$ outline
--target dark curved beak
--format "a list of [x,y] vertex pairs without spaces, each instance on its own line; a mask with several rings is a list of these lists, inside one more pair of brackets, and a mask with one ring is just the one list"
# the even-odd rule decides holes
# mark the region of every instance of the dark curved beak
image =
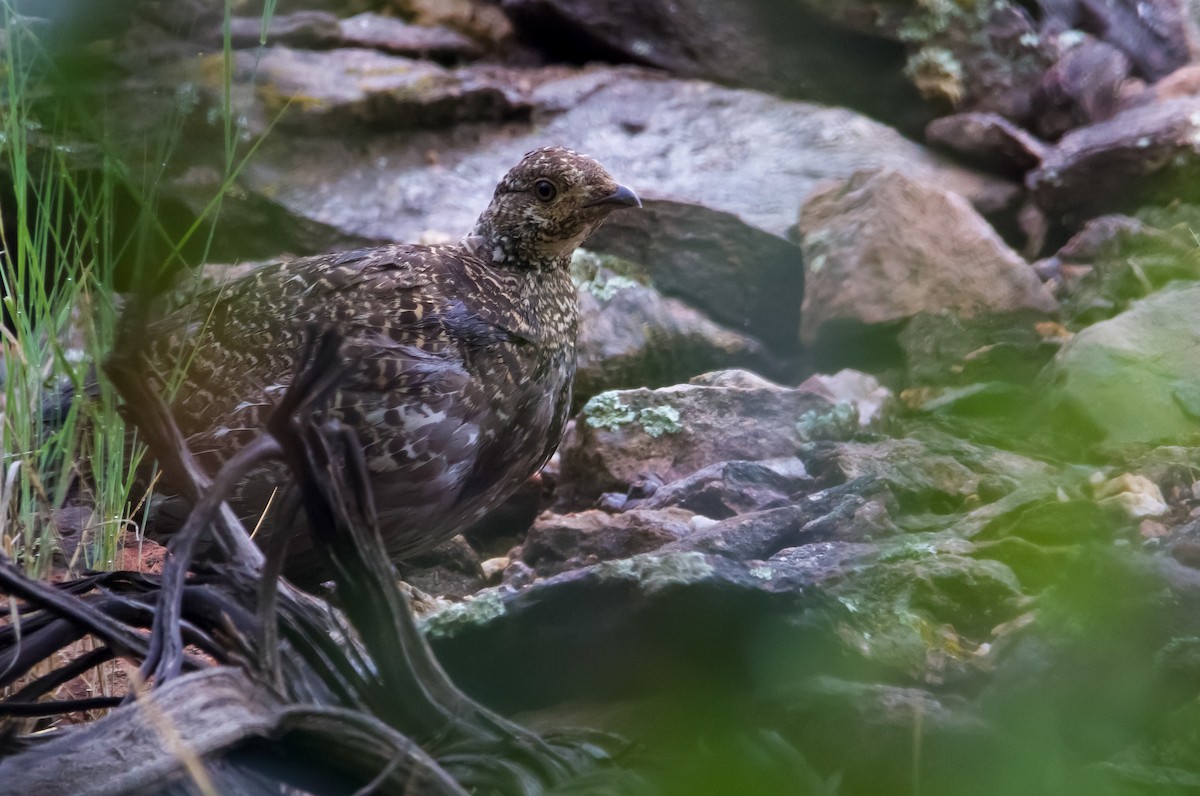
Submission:
[[626,207],[642,207],[641,201],[635,192],[629,188],[622,185],[617,185],[616,189],[610,194],[587,203],[583,207],[607,206],[615,208]]

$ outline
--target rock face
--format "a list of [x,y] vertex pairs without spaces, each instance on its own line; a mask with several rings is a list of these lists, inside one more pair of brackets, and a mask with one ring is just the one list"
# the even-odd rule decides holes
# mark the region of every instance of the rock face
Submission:
[[800,213],[800,231],[807,272],[801,329],[801,341],[811,345],[819,342],[828,324],[850,321],[861,324],[882,324],[904,320],[920,313],[950,312],[966,316],[1027,310],[1052,314],[1058,309],[1055,300],[1042,288],[1032,269],[1001,240],[991,227],[957,196],[894,171],[861,172],[812,194]]
[[1084,329],[1061,351],[1050,371],[1062,412],[1083,425],[1082,431],[1112,444],[1169,442],[1200,433],[1200,303],[1200,286],[1192,285],[1164,291],[1137,302],[1122,314]]
[[750,377],[749,386],[713,386],[688,384],[653,390],[642,389],[606,392],[589,401],[576,420],[575,431],[563,443],[559,499],[564,505],[587,506],[603,492],[628,490],[629,486],[651,473],[662,482],[670,482],[693,473],[706,466],[733,459],[760,460],[793,455],[802,439],[795,423],[806,411],[826,409],[831,405],[824,397],[807,391],[787,388]]

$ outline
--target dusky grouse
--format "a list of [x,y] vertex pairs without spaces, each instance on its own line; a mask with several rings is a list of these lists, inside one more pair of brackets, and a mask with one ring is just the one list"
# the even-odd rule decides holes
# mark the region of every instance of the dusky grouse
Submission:
[[[562,147],[531,151],[499,182],[492,200],[467,238],[453,245],[393,245],[298,259],[268,266],[210,292],[153,325],[148,349],[152,369],[162,383],[178,383],[172,407],[179,425],[202,462],[212,470],[257,434],[264,418],[289,382],[306,329],[335,327],[345,336],[342,351],[349,370],[331,402],[330,415],[353,427],[363,447],[387,550],[395,560],[429,549],[462,530],[505,499],[546,462],[561,439],[571,401],[577,322],[576,290],[567,271],[573,251],[616,208],[641,206],[635,192],[617,183],[595,160]],[[252,525],[276,491],[261,532],[270,535],[288,503],[289,487],[281,466],[266,466],[245,480],[230,502]],[[295,538],[285,571],[292,579],[311,582],[322,575],[303,538]]]

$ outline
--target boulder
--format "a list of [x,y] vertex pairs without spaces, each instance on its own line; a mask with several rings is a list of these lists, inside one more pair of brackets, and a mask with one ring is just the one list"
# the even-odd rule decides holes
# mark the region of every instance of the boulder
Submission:
[[1035,201],[1048,213],[1074,222],[1106,213],[1128,211],[1157,200],[1194,200],[1200,197],[1195,187],[1200,161],[1200,97],[1185,97],[1129,108],[1106,121],[1080,128],[1069,133],[1046,152],[1041,166],[1027,175],[1026,182]]
[[801,245],[806,265],[806,286],[802,312],[801,341],[810,346],[830,345],[833,332],[850,324],[863,326],[895,323],[922,313],[950,312],[966,316],[1033,310],[1050,316],[1058,307],[1032,270],[960,196],[893,170],[862,171],[848,178],[830,183],[809,197],[800,214]]
[[[302,52],[266,47],[255,73],[253,53],[238,53],[237,96],[253,132],[296,95],[288,110],[324,131],[337,127],[346,134],[399,124],[407,128],[440,127],[447,121],[481,117],[477,95],[485,89],[499,93],[496,108],[516,118],[523,115],[533,123],[506,128],[466,129],[402,137],[379,136],[364,153],[359,142],[314,136],[303,152],[292,136],[288,147],[274,148],[269,137],[247,167],[247,187],[253,189],[270,173],[276,193],[289,197],[297,212],[340,222],[362,234],[411,239],[431,227],[450,233],[470,227],[500,176],[527,150],[554,142],[590,153],[649,198],[697,205],[727,214],[774,236],[785,236],[804,197],[820,180],[874,167],[892,167],[964,195],[986,212],[1003,208],[1017,196],[1011,183],[966,170],[906,139],[892,129],[847,110],[779,99],[752,91],[730,89],[698,81],[676,80],[638,68],[509,68],[475,64],[451,69],[367,50]],[[401,119],[393,110],[401,100],[412,113]],[[287,167],[303,157],[308,167],[294,174]],[[369,203],[387,212],[353,213]],[[335,194],[350,207],[328,207]]]
[[[577,408],[598,392],[643,386],[652,388],[679,383],[699,374],[727,367],[748,367],[771,375],[781,368],[759,340],[715,323],[704,314],[677,299],[666,298],[656,289],[602,266],[590,278],[580,281],[579,299],[580,317],[577,345],[577,371],[574,396]],[[592,261],[611,263],[613,259],[579,252],[575,262]]]
[[1200,313],[1200,285],[1193,284],[1163,291],[1136,302],[1119,315],[1081,330],[1056,358],[1047,372],[1054,389],[1051,396],[1061,416],[1077,433],[1092,441],[1115,445],[1162,442],[1176,444],[1200,432]]
[[[743,677],[747,666],[782,687],[797,685],[796,660],[834,662],[837,667],[854,666],[862,677],[928,683],[961,682],[987,663],[975,654],[993,627],[1020,614],[1023,595],[1010,569],[994,560],[976,560],[928,539],[919,544],[896,538],[879,543],[822,542],[786,549],[767,560],[745,562],[693,552],[654,552],[566,572],[519,589],[490,588],[463,605],[445,607],[424,619],[426,633],[455,681],[473,693],[486,692],[509,709],[598,694],[628,695],[677,685],[681,672],[704,677]],[[479,649],[493,650],[492,665],[478,666]]]
[[[589,246],[642,264],[656,287],[667,296],[681,298],[733,330],[758,337],[773,350],[785,354],[794,351],[803,289],[804,270],[800,250],[791,242],[775,235],[770,235],[728,213],[678,201],[646,199],[639,213],[618,214],[587,241]],[[619,218],[619,214],[635,216],[632,220]]]
[[653,390],[643,389],[606,392],[592,398],[577,417],[574,429],[561,446],[562,468],[557,496],[560,506],[587,506],[605,491],[625,491],[648,472],[669,483],[717,463],[733,459],[758,460],[792,456],[802,440],[795,423],[807,410],[829,408],[828,400],[808,391],[776,385],[751,376],[748,387],[687,384]]
[[[253,48],[265,43],[302,48],[327,48],[343,44],[339,18],[331,12],[312,10],[272,15],[264,37],[262,16],[246,17],[234,16],[229,19],[231,46],[235,48]],[[214,27],[209,44],[217,47],[221,46],[224,34],[221,29]]]

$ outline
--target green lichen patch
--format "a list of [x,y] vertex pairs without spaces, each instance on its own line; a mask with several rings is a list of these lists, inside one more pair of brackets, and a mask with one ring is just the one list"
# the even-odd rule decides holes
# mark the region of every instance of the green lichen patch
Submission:
[[847,441],[853,439],[860,430],[860,416],[857,407],[849,403],[839,403],[825,411],[811,410],[802,414],[796,423],[796,430],[804,441],[822,440]]
[[611,431],[617,431],[623,426],[635,420],[637,414],[628,406],[622,402],[618,391],[607,391],[592,397],[584,406],[582,412],[586,423],[591,427]]
[[466,629],[484,626],[505,614],[506,610],[501,596],[494,591],[486,591],[478,594],[473,598],[460,603],[456,603],[429,615],[422,622],[422,628],[430,639],[446,637],[454,637]]
[[570,267],[570,274],[577,287],[588,292],[601,301],[608,301],[622,290],[640,286],[647,281],[636,265],[620,258],[580,249],[573,254]]
[[606,562],[596,565],[595,571],[601,579],[630,580],[638,582],[646,593],[651,593],[670,586],[685,585],[702,581],[713,574],[713,566],[704,554],[696,552],[681,552],[677,553],[649,553],[621,560]]
[[679,411],[670,405],[660,407],[648,407],[643,409],[638,413],[637,418],[645,433],[652,437],[656,438],[666,434],[675,434],[683,430]]

